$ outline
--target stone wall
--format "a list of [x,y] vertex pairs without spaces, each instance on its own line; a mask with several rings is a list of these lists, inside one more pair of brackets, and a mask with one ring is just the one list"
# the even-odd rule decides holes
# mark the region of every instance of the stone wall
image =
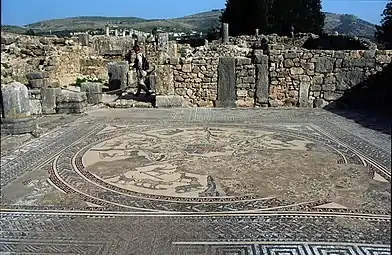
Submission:
[[391,62],[392,51],[378,51],[374,50],[362,51],[338,51],[296,50],[271,50],[269,53],[269,73],[270,77],[269,98],[269,102],[272,107],[287,106],[314,107],[323,107],[343,96],[344,92],[355,86],[365,80],[369,76],[381,71],[387,64]]
[[237,106],[240,107],[253,107],[255,104],[255,93],[256,73],[255,66],[252,62],[252,58],[242,57],[238,57],[236,60],[236,84]]
[[193,104],[202,107],[213,107],[217,97],[218,67],[219,57],[231,57],[242,56],[244,57],[250,53],[249,49],[231,45],[209,45],[198,47],[192,51],[188,46],[179,47],[179,52],[180,58],[171,58],[168,64],[173,73],[173,81],[174,87],[173,89],[175,94],[181,96]]
[[[140,42],[152,66],[156,66],[155,79],[156,95],[173,96],[180,96],[195,106],[204,107],[214,107],[217,102],[219,78],[218,74],[220,59],[226,57],[235,58],[235,82],[236,106],[241,107],[265,106],[276,107],[323,107],[340,98],[345,92],[383,69],[391,61],[392,51],[368,50],[346,51],[308,50],[301,48],[304,42],[314,35],[302,35],[295,38],[279,37],[275,35],[265,36],[246,36],[231,38],[228,44],[217,42],[194,48],[189,45],[169,42],[166,34],[158,34],[158,41],[144,41]],[[108,63],[112,61],[121,61],[134,44],[134,40],[129,37],[118,37],[96,36],[84,38],[69,38],[71,39],[35,37],[2,33],[1,50],[1,76],[3,85],[16,80],[28,85],[27,74],[34,72],[45,72],[45,78],[35,81],[38,85],[32,89],[43,87],[66,87],[75,82],[78,76],[86,75],[108,80]],[[131,70],[129,82],[135,82],[134,74]],[[30,100],[38,100],[35,95],[32,90]]]
[[80,73],[81,66],[80,59],[87,58],[90,54],[90,48],[78,44],[72,40],[61,38],[55,38],[37,37],[2,33],[1,38],[1,73],[2,83],[5,84],[15,80],[27,85],[27,80],[26,75],[31,72],[35,72],[46,71],[49,75],[50,86],[54,87],[65,86],[75,81],[76,75]]
[[71,38],[67,39],[52,37],[41,37],[1,33],[1,73],[2,83],[6,84],[13,81],[17,81],[27,85],[28,81],[26,77],[27,73],[46,71],[49,75],[49,82],[48,86],[55,87],[66,87],[75,82],[77,77],[82,75],[100,78],[104,80],[108,80],[107,69],[107,64],[111,61],[122,60],[125,52],[131,50],[134,42],[130,37],[115,37],[97,36],[89,37],[89,45],[83,46],[79,43],[78,38]]

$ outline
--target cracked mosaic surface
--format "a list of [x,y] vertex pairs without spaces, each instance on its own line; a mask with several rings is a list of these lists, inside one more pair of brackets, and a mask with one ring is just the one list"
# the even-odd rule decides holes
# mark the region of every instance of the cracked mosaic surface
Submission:
[[330,253],[361,254],[390,254],[390,149],[385,141],[389,137],[354,125],[349,121],[324,111],[250,110],[196,109],[97,110],[20,147],[1,158],[2,215],[1,220],[2,235],[0,252],[65,253],[76,254],[128,254],[130,248],[136,254],[254,254],[286,253],[291,254],[319,254]]

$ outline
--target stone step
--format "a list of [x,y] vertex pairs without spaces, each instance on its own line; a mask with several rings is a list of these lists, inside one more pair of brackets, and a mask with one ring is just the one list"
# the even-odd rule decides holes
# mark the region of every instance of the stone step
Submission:
[[128,99],[118,99],[117,101],[111,102],[106,103],[106,105],[112,108],[153,108],[153,106],[151,102],[141,102],[136,100]]

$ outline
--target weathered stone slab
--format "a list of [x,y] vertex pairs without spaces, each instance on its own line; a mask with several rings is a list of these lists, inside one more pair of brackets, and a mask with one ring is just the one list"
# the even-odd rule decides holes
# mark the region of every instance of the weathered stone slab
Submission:
[[45,114],[55,114],[56,112],[56,99],[57,95],[61,93],[61,89],[57,88],[45,88],[41,90],[42,104],[42,113]]
[[314,108],[323,108],[329,104],[323,99],[319,98],[317,99],[315,99],[313,103],[314,104]]
[[83,102],[61,102],[57,104],[57,112],[60,114],[77,114],[84,113],[87,109],[87,102],[85,101],[81,101]]
[[30,85],[32,89],[37,89],[47,87],[49,84],[49,80],[48,78],[44,78],[42,79],[35,79],[29,80],[29,85]]
[[37,99],[41,99],[41,90],[39,89],[31,89],[29,90],[28,91],[29,95],[29,99],[32,100]]
[[88,46],[89,44],[89,34],[79,34],[78,37],[79,43],[83,46]]
[[34,99],[36,100],[29,100],[30,104],[31,114],[34,115],[42,115],[42,109],[41,100]]
[[7,85],[2,85],[1,89],[3,112],[3,117],[1,120],[1,129],[3,133],[8,134],[20,134],[29,133],[35,130],[35,123],[33,118],[31,118],[31,110],[28,91],[27,87],[23,83],[15,82]]
[[156,78],[155,74],[151,74],[149,77],[149,86],[152,91],[155,91],[156,87]]
[[363,72],[360,70],[350,70],[352,71],[342,72],[337,74],[336,77],[337,82],[336,87],[337,90],[344,91],[351,88],[352,87],[359,84],[359,83],[363,81],[363,76],[364,78]]
[[102,102],[102,94],[102,84],[100,83],[86,82],[81,84],[81,92],[85,92],[86,93],[87,101],[88,104],[97,104]]
[[79,114],[84,113],[87,109],[87,107],[81,107],[77,108],[59,108],[58,111],[59,114]]
[[223,23],[222,26],[222,42],[224,43],[228,43],[229,41],[229,24],[225,23]]
[[327,91],[329,92],[325,92],[324,95],[324,99],[330,101],[334,101],[340,99],[343,95],[343,93],[333,92]]
[[159,108],[189,108],[190,106],[188,102],[182,97],[173,95],[174,96],[156,96],[156,101],[155,106]]
[[28,80],[32,80],[39,79],[49,78],[49,73],[45,72],[32,72],[34,73],[30,73],[26,75],[26,77]]
[[268,56],[264,55],[260,56],[259,56],[255,59],[257,60],[256,65],[256,104],[259,105],[268,105],[269,89],[269,82],[268,61]]
[[25,117],[27,118],[22,118],[10,119],[2,118],[1,121],[1,132],[5,134],[17,135],[29,133],[33,132],[36,128],[36,123],[34,118],[30,117]]
[[235,61],[235,57],[224,57],[219,59],[218,74],[218,90],[217,96],[216,107],[236,107],[236,82]]
[[87,100],[86,93],[80,92],[75,92],[64,90],[62,90],[61,93],[58,94],[56,98],[56,102],[58,103],[62,103],[79,102],[84,102]]
[[14,82],[7,85],[2,85],[1,90],[2,94],[3,106],[3,117],[11,119],[20,118],[24,118],[29,117],[31,113],[30,108],[29,96],[27,87],[23,84],[18,82]]
[[309,96],[310,82],[302,82],[300,83],[299,100],[299,106],[303,108],[305,108],[309,107]]
[[158,36],[158,50],[167,52],[168,51],[169,41],[169,37],[168,33],[158,33],[157,38]]
[[112,62],[108,64],[109,85],[109,90],[111,91],[124,88],[127,87],[128,83],[128,75],[129,67],[128,62],[124,61],[120,61],[122,62]]
[[328,57],[321,57],[319,58],[318,58],[316,63],[315,66],[315,71],[318,73],[330,73],[333,71],[334,65],[334,58]]
[[155,87],[155,91],[157,95],[174,95],[174,78],[173,73],[171,70],[171,66],[167,65],[161,65],[157,67],[155,77],[155,82],[156,80]]

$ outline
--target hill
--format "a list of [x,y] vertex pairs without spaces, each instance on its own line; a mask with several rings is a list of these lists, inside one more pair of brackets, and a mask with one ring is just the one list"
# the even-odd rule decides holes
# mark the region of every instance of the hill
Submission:
[[[151,32],[153,28],[158,27],[168,32],[188,32],[192,30],[205,33],[210,28],[219,24],[219,18],[223,10],[212,10],[214,11],[205,12],[179,18],[169,19],[160,19],[150,20],[133,17],[103,17],[99,16],[83,17],[74,17],[62,19],[56,19],[48,20],[26,25],[25,28],[21,28],[13,26],[7,26],[7,30],[20,33],[28,29],[33,29],[37,31],[46,33],[52,30],[52,32],[70,30],[75,31],[98,30],[103,31],[105,24],[109,24],[120,28],[127,28],[139,30],[146,32]],[[374,38],[375,25],[361,19],[353,15],[326,13],[325,28],[325,32],[332,33],[336,31],[342,34],[346,34],[369,38]]]

